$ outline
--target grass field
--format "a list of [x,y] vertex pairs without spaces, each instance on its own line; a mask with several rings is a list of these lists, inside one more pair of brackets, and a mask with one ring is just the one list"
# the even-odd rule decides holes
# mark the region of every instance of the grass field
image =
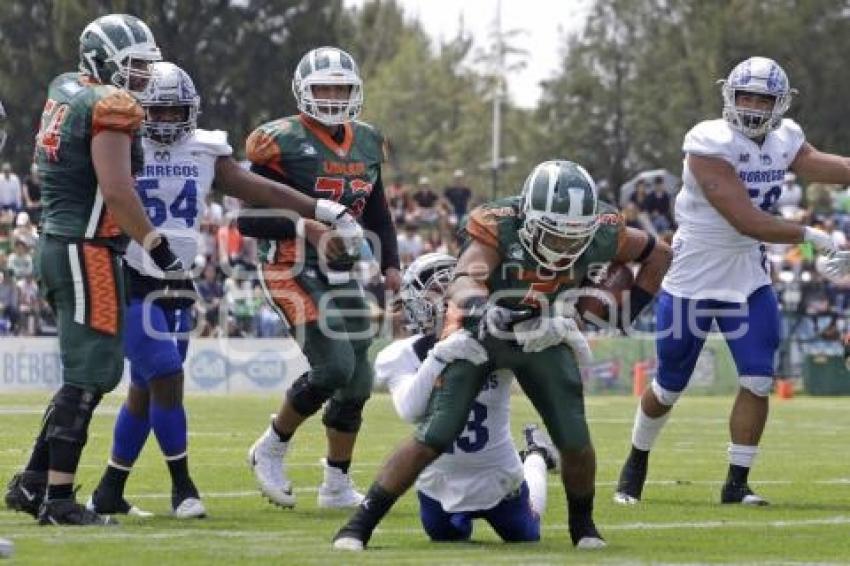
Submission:
[[[774,505],[764,508],[723,507],[716,503],[726,464],[728,398],[685,398],[675,411],[654,455],[644,503],[627,509],[610,502],[613,486],[628,444],[635,401],[624,397],[598,397],[587,400],[591,426],[599,457],[596,520],[611,546],[601,552],[581,553],[570,547],[565,522],[564,498],[557,477],[550,476],[550,497],[540,544],[503,545],[485,523],[476,524],[473,543],[441,545],[429,543],[419,527],[415,500],[407,494],[377,530],[368,553],[356,556],[331,552],[330,537],[348,516],[348,511],[320,512],[314,502],[321,472],[318,462],[324,451],[324,434],[317,418],[307,424],[296,438],[289,465],[299,499],[296,510],[278,510],[259,497],[244,461],[246,450],[265,425],[278,399],[254,397],[189,397],[191,463],[210,515],[208,519],[186,523],[170,519],[167,472],[152,437],[128,485],[129,500],[161,515],[149,520],[125,519],[117,529],[38,528],[27,516],[0,510],[0,535],[16,541],[15,564],[354,564],[365,563],[406,564],[725,563],[850,563],[850,399],[799,398],[775,403],[753,483]],[[24,460],[48,395],[0,395],[0,468],[4,481]],[[387,395],[377,395],[369,404],[352,474],[359,486],[366,487],[384,456],[409,430],[395,418]],[[96,482],[107,456],[113,419],[121,397],[111,395],[98,411],[80,470],[81,498],[86,498]],[[523,397],[516,396],[513,407],[515,439],[523,423],[535,419],[533,410]]]

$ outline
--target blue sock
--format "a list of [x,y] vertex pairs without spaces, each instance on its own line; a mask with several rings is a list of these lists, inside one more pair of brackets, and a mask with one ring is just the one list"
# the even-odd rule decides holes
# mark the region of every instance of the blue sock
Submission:
[[148,418],[141,418],[131,413],[124,404],[120,409],[114,428],[114,432],[112,452],[113,458],[117,458],[132,465],[138,457],[146,441],[151,429],[151,424]]
[[184,454],[187,448],[187,422],[185,410],[182,405],[176,407],[166,408],[158,406],[155,402],[151,402],[150,409],[150,419],[154,432],[164,456],[169,460]]

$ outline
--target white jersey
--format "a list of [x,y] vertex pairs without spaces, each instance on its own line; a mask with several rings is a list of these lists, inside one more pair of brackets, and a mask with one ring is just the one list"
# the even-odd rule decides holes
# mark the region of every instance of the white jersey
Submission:
[[[685,158],[682,188],[675,201],[675,219],[679,226],[673,240],[673,262],[662,283],[663,289],[673,295],[686,298],[707,297],[730,301],[742,302],[757,288],[770,284],[769,266],[762,243],[739,233],[708,201],[690,171]],[[746,187],[753,206],[767,210],[778,200],[786,171],[806,139],[799,125],[789,119],[783,119],[779,127],[767,134],[761,146],[733,128],[723,118],[699,123],[685,135],[683,153],[721,159],[731,165]]]
[[[485,510],[493,507],[519,488],[524,479],[522,463],[510,434],[510,394],[513,375],[508,370],[499,370],[488,376],[481,391],[475,400],[466,427],[451,448],[420,473],[416,483],[417,489],[429,497],[439,501],[446,513]],[[385,383],[391,392],[405,380],[413,378],[422,362],[412,346],[422,335],[416,335],[390,344],[379,353],[375,361],[376,382]]]
[[[217,158],[232,155],[232,149],[227,140],[227,133],[219,130],[206,130],[196,129],[192,135],[166,146],[143,137],[144,167],[136,178],[136,189],[153,225],[167,236],[171,249],[187,267],[192,266],[199,247],[199,219],[203,216],[206,200],[215,176],[215,166]],[[125,255],[125,261],[140,273],[155,276],[159,273],[152,261],[137,242],[131,241]]]

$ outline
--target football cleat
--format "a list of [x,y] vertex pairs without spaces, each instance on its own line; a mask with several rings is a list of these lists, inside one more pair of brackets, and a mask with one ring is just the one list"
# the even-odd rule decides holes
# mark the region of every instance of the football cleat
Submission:
[[578,522],[569,522],[569,532],[574,545],[577,549],[590,550],[604,548],[607,544],[598,531],[592,519],[588,519]]
[[113,526],[119,523],[111,516],[102,516],[88,509],[83,505],[78,503],[73,499],[58,499],[56,500],[47,500],[42,504],[38,517],[39,525],[105,526]]
[[206,518],[206,511],[205,507],[200,499],[196,497],[187,497],[174,507],[172,514],[176,519],[185,519]]
[[753,492],[747,483],[726,482],[721,489],[721,504],[738,504],[756,506],[765,506],[770,505],[768,501]]
[[0,558],[9,558],[13,556],[15,547],[13,541],[4,538],[0,538]]
[[363,551],[365,547],[362,541],[355,537],[348,536],[344,536],[333,540],[333,547],[335,550],[356,551]]
[[40,507],[45,497],[47,474],[29,471],[15,473],[8,483],[5,495],[5,505],[12,510],[27,513],[38,519]]
[[356,490],[352,480],[349,475],[344,473],[339,469],[328,465],[326,459],[322,457],[321,462],[324,468],[324,480],[319,488],[317,500],[319,508],[352,508],[357,506],[364,500],[364,495]]
[[288,448],[288,443],[281,442],[270,425],[265,432],[251,447],[248,454],[248,464],[254,475],[261,493],[274,504],[286,508],[291,508],[295,506],[296,499],[291,482],[288,478],[283,460]]
[[523,433],[526,443],[526,449],[520,453],[523,461],[527,455],[533,452],[539,453],[543,458],[546,464],[548,471],[556,471],[560,470],[560,453],[552,442],[548,434],[536,424],[529,424],[524,426]]
[[143,518],[148,518],[154,516],[152,512],[145,511],[129,503],[123,497],[113,498],[106,497],[99,489],[96,489],[87,501],[85,505],[86,509],[101,515],[114,515],[119,514]]
[[638,461],[631,456],[626,461],[621,471],[618,483],[614,497],[614,502],[619,504],[630,505],[638,503],[641,498],[644,485],[646,480],[648,463],[646,459],[642,461]]

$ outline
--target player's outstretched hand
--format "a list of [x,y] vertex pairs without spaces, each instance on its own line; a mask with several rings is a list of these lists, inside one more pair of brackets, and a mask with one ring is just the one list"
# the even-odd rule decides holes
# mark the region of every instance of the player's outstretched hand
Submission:
[[488,359],[488,355],[484,347],[473,337],[471,333],[465,330],[458,330],[436,343],[432,350],[432,353],[435,359],[446,364],[459,360],[465,360],[475,365],[479,365],[485,363]]
[[821,272],[826,276],[831,278],[847,276],[850,272],[850,251],[834,251],[826,256],[826,258],[821,267]]

